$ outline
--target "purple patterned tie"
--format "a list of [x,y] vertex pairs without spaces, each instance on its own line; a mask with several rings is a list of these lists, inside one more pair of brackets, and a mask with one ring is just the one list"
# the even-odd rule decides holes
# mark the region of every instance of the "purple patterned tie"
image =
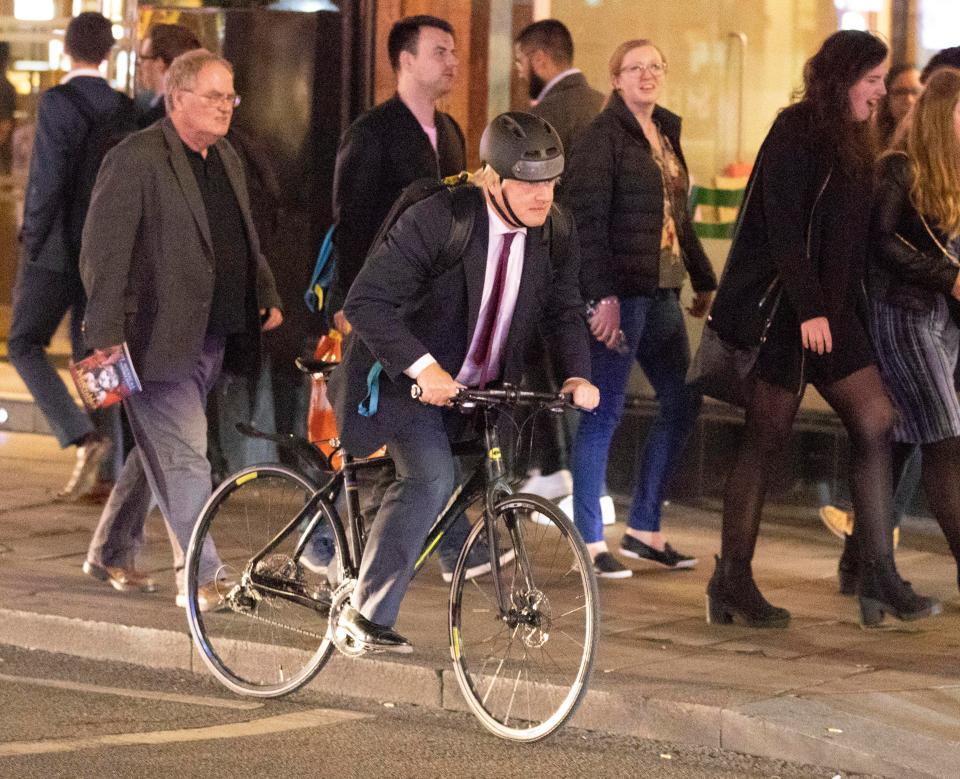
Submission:
[[481,368],[479,385],[482,390],[491,378],[491,360],[494,341],[493,337],[503,294],[511,245],[516,233],[510,232],[504,234],[493,285],[483,320],[479,325],[478,336],[475,340],[470,356],[472,362]]

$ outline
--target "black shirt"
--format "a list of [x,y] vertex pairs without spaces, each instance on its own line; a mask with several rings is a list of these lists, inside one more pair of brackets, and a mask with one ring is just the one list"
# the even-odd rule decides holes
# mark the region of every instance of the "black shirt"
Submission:
[[188,160],[192,168],[203,200],[211,237],[215,262],[215,285],[206,334],[226,336],[245,332],[247,328],[245,312],[248,292],[249,250],[245,226],[237,198],[216,148],[212,146],[208,148],[206,158],[184,145]]

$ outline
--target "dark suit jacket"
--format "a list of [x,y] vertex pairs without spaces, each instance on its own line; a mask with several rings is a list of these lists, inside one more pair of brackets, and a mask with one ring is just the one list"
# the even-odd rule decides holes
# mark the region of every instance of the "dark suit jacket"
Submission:
[[575,143],[583,131],[587,128],[603,107],[605,96],[600,92],[590,87],[583,73],[574,73],[562,79],[554,85],[537,105],[530,108],[528,112],[541,117],[550,123],[560,136],[564,152],[568,159]]
[[[92,349],[127,341],[141,379],[148,381],[182,381],[192,374],[203,344],[214,288],[214,256],[203,200],[179,136],[169,118],[127,138],[106,155],[98,177],[83,233],[80,269],[88,300],[84,325],[86,343]],[[250,340],[236,347],[252,351],[253,360],[259,347],[259,320],[257,307],[280,307],[272,274],[262,254],[252,219],[242,166],[233,148],[223,139],[215,144],[236,195],[243,216],[251,259],[250,278],[256,280],[256,305],[246,311]]]
[[[77,259],[67,232],[67,210],[71,175],[85,140],[88,125],[71,100],[59,90],[52,88],[41,95],[37,110],[36,131],[24,204],[23,224],[20,234],[25,258],[46,269],[63,273],[76,270]],[[104,79],[91,76],[77,76],[70,82],[90,105],[98,117],[106,119],[130,104],[130,99],[111,88]]]
[[[384,244],[369,257],[347,297],[345,312],[354,329],[347,342],[343,363],[330,379],[329,392],[335,411],[341,440],[352,454],[363,456],[379,448],[406,419],[413,400],[408,393],[412,382],[402,372],[428,351],[449,374],[456,376],[464,361],[477,323],[487,263],[488,219],[484,196],[476,189],[476,224],[461,262],[444,268],[438,257],[452,222],[449,192],[443,191],[410,207],[391,230]],[[588,332],[578,286],[578,245],[574,236],[567,251],[552,258],[542,228],[528,230],[519,294],[505,346],[502,380],[518,384],[524,371],[524,354],[541,321],[550,337],[563,376],[590,377]],[[378,411],[372,418],[360,417],[356,408],[367,393],[366,378],[375,358],[383,364]]]
[[337,226],[334,241],[337,254],[336,276],[332,292],[333,307],[339,308],[361,267],[380,226],[403,189],[417,179],[446,177],[461,172],[466,166],[464,137],[455,120],[443,112],[434,112],[438,138],[436,153],[418,121],[397,95],[356,118],[344,136],[337,154],[334,182],[334,216]]

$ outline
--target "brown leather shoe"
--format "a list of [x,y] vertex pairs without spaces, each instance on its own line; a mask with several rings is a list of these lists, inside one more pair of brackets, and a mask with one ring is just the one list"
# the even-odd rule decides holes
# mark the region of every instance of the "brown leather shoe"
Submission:
[[73,501],[89,491],[95,482],[100,463],[110,452],[112,448],[112,442],[104,437],[95,436],[82,446],[77,447],[75,466],[70,478],[65,486],[57,494],[57,498],[64,501]]
[[[198,607],[201,612],[215,611],[225,607],[224,597],[231,589],[233,583],[223,579],[218,579],[200,586],[197,593]],[[176,605],[180,608],[187,608],[187,592],[179,592],[176,597]]]
[[105,566],[86,560],[83,564],[82,569],[85,574],[100,581],[106,581],[117,590],[123,592],[130,592],[134,591],[146,593],[151,593],[157,591],[157,585],[147,574],[132,568],[128,569],[120,567]]

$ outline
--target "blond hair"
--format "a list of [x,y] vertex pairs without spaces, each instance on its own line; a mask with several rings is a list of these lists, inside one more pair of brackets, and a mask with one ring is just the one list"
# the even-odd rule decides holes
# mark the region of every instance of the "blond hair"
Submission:
[[227,60],[205,49],[200,48],[188,51],[176,57],[166,72],[164,82],[164,93],[165,105],[168,113],[173,110],[173,95],[179,91],[190,91],[195,87],[198,76],[205,66],[212,64],[219,64],[226,68],[232,75],[234,71],[232,64]]
[[914,176],[911,192],[911,201],[921,215],[932,217],[938,225],[952,240],[960,236],[960,143],[955,126],[955,112],[960,96],[960,69],[944,68],[936,71],[927,82],[915,106],[906,138],[906,152],[912,164]]

